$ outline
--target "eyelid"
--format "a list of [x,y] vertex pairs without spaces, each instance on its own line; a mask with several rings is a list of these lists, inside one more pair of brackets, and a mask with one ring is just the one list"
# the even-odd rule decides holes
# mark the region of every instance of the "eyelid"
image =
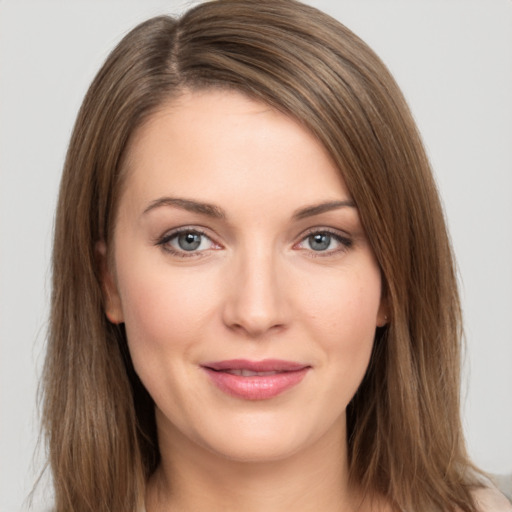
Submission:
[[347,233],[341,230],[327,227],[318,226],[307,229],[305,232],[301,233],[299,241],[294,246],[294,248],[303,243],[311,236],[317,234],[327,234],[333,237],[342,247],[324,251],[315,251],[312,249],[298,249],[310,253],[309,256],[314,257],[327,257],[341,252],[345,252],[353,246],[353,238]]
[[[167,231],[162,235],[158,237],[154,240],[154,244],[161,247],[163,250],[172,255],[184,258],[194,257],[196,258],[205,256],[208,251],[213,249],[217,249],[221,247],[204,229],[198,226],[181,226]],[[169,244],[169,242],[182,233],[193,233],[198,234],[208,239],[215,247],[194,251],[188,251],[176,249]]]
[[[196,258],[206,256],[210,250],[216,250],[223,247],[207,232],[208,230],[196,225],[188,225],[170,229],[154,240],[154,245],[160,246],[163,250],[175,256],[185,258],[194,257]],[[334,228],[322,226],[316,226],[307,229],[299,235],[299,239],[293,246],[294,249],[302,250],[308,253],[312,257],[322,257],[331,256],[341,252],[345,252],[352,247],[353,243],[352,236],[345,231]],[[210,241],[215,246],[205,249],[190,251],[177,249],[171,246],[169,242],[182,233],[193,233],[201,235]],[[340,245],[340,247],[323,251],[298,247],[305,242],[307,238],[316,234],[327,234],[334,238]]]

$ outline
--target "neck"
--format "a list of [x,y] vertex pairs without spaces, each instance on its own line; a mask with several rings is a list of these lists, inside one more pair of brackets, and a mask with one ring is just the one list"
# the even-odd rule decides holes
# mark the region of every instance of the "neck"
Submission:
[[187,511],[232,512],[242,510],[246,512],[319,511],[327,512],[354,511],[361,503],[360,495],[348,485],[348,465],[345,430],[336,429],[327,434],[300,452],[278,460],[266,461],[245,461],[231,460],[197,445],[177,431],[169,432],[159,432],[159,440],[162,462],[148,484],[147,499],[147,512]]

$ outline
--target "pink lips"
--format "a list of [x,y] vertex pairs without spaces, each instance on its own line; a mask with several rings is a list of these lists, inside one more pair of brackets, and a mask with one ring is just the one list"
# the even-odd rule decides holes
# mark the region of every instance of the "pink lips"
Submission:
[[214,384],[222,391],[232,396],[249,400],[261,400],[273,398],[301,382],[307,372],[311,367],[303,364],[287,361],[272,359],[253,361],[237,359],[207,363],[202,366]]

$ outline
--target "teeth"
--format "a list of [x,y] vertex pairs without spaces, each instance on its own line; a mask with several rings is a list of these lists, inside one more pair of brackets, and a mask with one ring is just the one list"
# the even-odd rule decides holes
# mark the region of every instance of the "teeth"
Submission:
[[234,370],[226,370],[226,374],[227,373],[234,375],[246,377],[253,376],[265,376],[274,375],[281,372],[274,371],[260,372],[259,372],[243,369],[238,370],[232,369]]

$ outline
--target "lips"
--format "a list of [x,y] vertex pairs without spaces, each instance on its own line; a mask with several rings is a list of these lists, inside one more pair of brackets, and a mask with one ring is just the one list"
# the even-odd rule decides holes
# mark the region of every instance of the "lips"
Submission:
[[281,394],[300,383],[311,367],[300,363],[274,359],[270,359],[259,361],[253,361],[238,359],[205,363],[202,367],[214,385],[228,395],[247,400],[261,400],[270,399]]

